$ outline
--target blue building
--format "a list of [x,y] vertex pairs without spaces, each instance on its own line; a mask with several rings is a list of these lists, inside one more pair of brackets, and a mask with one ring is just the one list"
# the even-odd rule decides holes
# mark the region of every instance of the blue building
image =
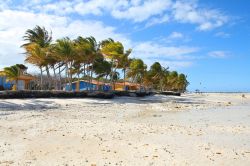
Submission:
[[[91,83],[87,82],[89,81],[83,80],[78,81],[72,82],[72,91],[76,91],[93,90],[100,90],[107,91],[111,89],[110,85],[104,83],[99,81],[94,80],[93,79]],[[65,87],[66,92],[67,91],[70,91],[70,84],[67,84]]]
[[11,90],[13,85],[13,83],[12,82],[8,82],[6,81],[6,77],[4,76],[0,76],[0,86],[2,86],[4,90]]

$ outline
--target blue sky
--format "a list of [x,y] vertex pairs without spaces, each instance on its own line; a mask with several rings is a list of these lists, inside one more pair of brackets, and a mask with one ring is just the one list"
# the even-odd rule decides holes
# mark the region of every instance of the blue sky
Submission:
[[[56,39],[68,36],[73,39],[80,35],[83,36],[92,36],[96,37],[98,41],[111,37],[124,43],[126,49],[130,48],[134,49],[130,57],[142,58],[149,66],[155,61],[159,61],[162,65],[186,74],[190,83],[188,90],[200,89],[204,91],[250,91],[250,18],[249,11],[250,1],[242,0],[188,0],[109,0],[91,0],[93,1],[81,0],[62,1],[56,0],[0,0],[0,68],[17,63],[23,63],[24,58],[23,51],[20,46],[23,42],[22,37],[27,29],[33,28],[36,25],[45,26],[46,29],[52,30],[54,39]],[[30,71],[36,71],[36,67],[28,65]]]

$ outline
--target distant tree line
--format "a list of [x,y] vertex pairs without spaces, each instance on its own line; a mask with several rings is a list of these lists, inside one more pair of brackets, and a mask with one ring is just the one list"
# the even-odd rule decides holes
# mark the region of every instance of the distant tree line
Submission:
[[[147,71],[147,66],[142,59],[131,58],[128,56],[132,53],[132,49],[125,50],[123,44],[110,38],[99,42],[98,43],[94,37],[82,37],[80,36],[73,40],[67,37],[52,42],[52,33],[47,31],[44,27],[37,26],[33,29],[28,29],[23,37],[26,43],[21,46],[25,49],[25,62],[35,65],[40,69],[40,89],[52,89],[61,90],[63,86],[63,80],[64,78],[72,90],[72,82],[76,80],[84,79],[90,82],[94,79],[108,82],[111,84],[115,84],[115,82],[123,82],[128,81],[139,84],[149,89],[163,91],[167,91],[165,90],[184,92],[188,85],[187,76],[183,74],[180,74],[176,71],[169,71],[168,68],[163,67],[159,62],[155,62]],[[46,76],[48,85],[44,87],[44,72]],[[123,77],[121,80],[120,73],[122,73]]]

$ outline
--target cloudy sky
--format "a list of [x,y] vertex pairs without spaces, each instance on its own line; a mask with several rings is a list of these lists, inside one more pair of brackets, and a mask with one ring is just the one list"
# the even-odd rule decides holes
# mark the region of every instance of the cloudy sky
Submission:
[[[250,1],[244,0],[166,0],[0,0],[0,68],[17,63],[23,63],[24,58],[23,51],[20,46],[23,42],[22,37],[27,29],[31,29],[38,25],[43,26],[47,29],[52,31],[54,40],[67,36],[73,39],[80,35],[83,36],[95,36],[99,41],[110,37],[123,43],[126,49],[131,48],[134,50],[130,57],[141,58],[150,66],[154,61],[159,61],[162,65],[186,74],[190,83],[189,90],[201,89],[207,91],[250,91]],[[36,70],[36,67],[29,66],[30,71]]]

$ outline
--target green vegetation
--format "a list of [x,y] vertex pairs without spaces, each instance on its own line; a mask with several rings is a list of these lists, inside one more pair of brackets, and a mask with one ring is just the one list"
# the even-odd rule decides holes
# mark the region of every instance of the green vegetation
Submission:
[[[147,71],[147,66],[142,59],[134,59],[128,58],[132,51],[131,49],[125,50],[123,45],[121,42],[110,39],[104,40],[98,43],[93,36],[84,38],[80,36],[76,39],[72,40],[68,37],[56,40],[53,44],[51,34],[44,28],[37,26],[33,29],[30,29],[26,31],[24,38],[27,43],[22,46],[26,51],[26,59],[25,61],[38,67],[41,73],[40,83],[41,90],[43,87],[43,72],[46,71],[47,77],[49,80],[49,89],[55,89],[60,90],[62,87],[62,72],[65,71],[65,77],[71,88],[72,88],[72,81],[82,78],[86,79],[90,82],[94,79],[108,81],[114,85],[116,81],[123,82],[128,81],[140,84],[144,88],[153,90],[166,91],[166,90],[182,92],[186,91],[188,84],[187,77],[183,74],[179,74],[175,71],[169,71],[168,68],[163,67],[159,62],[155,62]],[[52,70],[55,76],[52,78],[50,73]],[[123,79],[119,79],[121,73],[123,73]]]

